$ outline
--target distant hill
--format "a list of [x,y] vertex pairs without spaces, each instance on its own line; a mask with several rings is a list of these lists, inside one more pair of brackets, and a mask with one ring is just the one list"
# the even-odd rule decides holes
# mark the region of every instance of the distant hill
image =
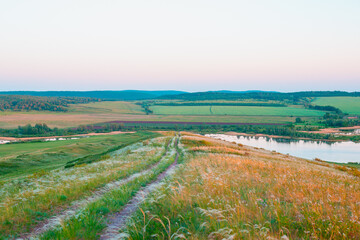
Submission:
[[188,101],[211,100],[229,100],[250,99],[273,100],[286,100],[297,101],[302,98],[311,97],[322,97],[345,96],[360,96],[360,92],[331,91],[314,91],[292,92],[287,93],[268,91],[246,91],[240,92],[223,90],[221,91],[198,92],[192,93],[187,93],[175,95],[169,95],[159,96],[158,99],[175,99]]
[[71,104],[85,103],[101,101],[97,98],[79,97],[47,97],[39,96],[17,95],[0,95],[0,111],[8,111],[6,110],[15,111],[29,111],[33,110],[38,111],[54,111],[63,112],[67,111],[67,107]]
[[162,91],[153,91],[131,90],[123,90],[121,91],[6,91],[0,92],[1,95],[23,95],[34,96],[57,97],[80,97],[97,98],[105,100],[139,100],[156,98],[165,95],[169,96],[186,93],[187,92],[179,91],[168,90]]
[[289,100],[296,101],[302,98],[309,97],[322,97],[345,96],[360,96],[360,92],[330,91],[314,91],[292,92],[287,93],[272,91],[249,90],[247,91],[235,91],[225,90],[202,92],[195,92],[191,93],[182,91],[170,90],[151,91],[135,90],[123,90],[119,91],[4,91],[0,92],[0,95],[25,95],[32,96],[55,97],[79,97],[96,98],[104,100],[134,100],[157,99],[175,99],[188,101],[209,100],[226,100],[249,99],[274,100]]
[[213,92],[228,93],[244,93],[259,92],[278,92],[276,91],[270,91],[254,90],[239,91],[223,90],[218,90],[216,91],[210,91],[208,92]]

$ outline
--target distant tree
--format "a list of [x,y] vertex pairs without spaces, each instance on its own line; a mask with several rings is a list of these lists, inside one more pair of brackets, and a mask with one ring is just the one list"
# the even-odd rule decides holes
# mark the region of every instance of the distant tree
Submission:
[[295,123],[302,123],[303,122],[301,118],[299,117],[298,116],[295,120]]

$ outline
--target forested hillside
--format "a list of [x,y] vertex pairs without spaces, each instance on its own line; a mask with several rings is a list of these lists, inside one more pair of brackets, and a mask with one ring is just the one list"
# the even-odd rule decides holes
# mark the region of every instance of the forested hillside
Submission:
[[186,92],[180,91],[165,90],[163,91],[153,91],[131,90],[123,90],[121,91],[18,91],[0,92],[0,95],[25,95],[34,96],[57,97],[78,97],[97,98],[107,100],[135,100],[150,99],[165,95],[181,94]]
[[69,104],[83,103],[96,102],[101,100],[95,98],[75,97],[42,97],[30,96],[8,95],[0,95],[0,111],[10,110],[15,111],[28,111],[32,110],[39,111],[58,111],[62,112],[66,111]]
[[219,92],[215,91],[213,92],[208,92],[185,93],[185,94],[161,96],[159,99],[174,99],[191,101],[210,100],[235,100],[248,99],[271,100],[282,101],[286,100],[291,101],[295,103],[305,98],[322,97],[347,96],[360,96],[360,92],[331,91],[316,91],[294,92],[287,93],[275,92],[264,92],[260,91],[250,92]]

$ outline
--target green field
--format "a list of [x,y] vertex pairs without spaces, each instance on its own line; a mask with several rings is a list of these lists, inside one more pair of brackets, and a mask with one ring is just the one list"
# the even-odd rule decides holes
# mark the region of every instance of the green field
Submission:
[[313,102],[315,105],[326,106],[333,106],[338,108],[342,111],[346,113],[353,114],[360,114],[360,97],[320,97],[315,99]]
[[[42,111],[21,111],[22,114],[49,114],[63,116],[61,115],[80,114],[145,114],[141,106],[136,104],[132,102],[118,101],[104,101],[102,102],[95,102],[83,104],[70,104],[67,112]],[[0,111],[0,116],[4,116],[9,115],[21,113],[18,111]]]
[[[319,117],[323,116],[326,112],[321,111],[306,109],[299,106],[278,107],[262,106],[211,106],[176,106],[156,105],[156,103],[150,107],[154,114],[146,115],[143,108],[134,102],[116,101],[104,101],[85,104],[77,104],[69,105],[69,112],[60,112],[38,111],[20,112],[10,111],[0,112],[0,128],[5,128],[9,129],[28,124],[45,123],[49,126],[61,128],[76,127],[80,125],[94,124],[112,121],[168,121],[191,122],[226,122],[249,123],[294,123],[296,117],[300,117],[304,120],[312,121]],[[224,104],[241,103],[262,103],[259,101],[243,100],[245,101],[212,101],[218,104],[223,102]],[[280,103],[282,102],[268,101],[266,103]],[[167,101],[158,101],[158,103],[167,103]],[[181,102],[191,104],[197,102]],[[205,120],[203,115],[207,115]],[[202,101],[201,104],[207,103]]]
[[[45,165],[35,173],[28,171],[29,161],[23,161],[22,178],[0,179],[0,239],[39,239],[43,240],[64,239],[130,239],[134,240],[149,239],[309,239],[360,239],[360,224],[355,220],[360,218],[358,199],[360,195],[360,173],[359,169],[341,165],[303,159],[271,151],[218,140],[191,133],[162,132],[162,134],[146,133],[95,137],[81,140],[38,143],[24,143],[4,145],[0,151],[2,159],[27,154],[35,161],[34,155],[41,154],[43,159],[48,158],[45,154],[54,151],[54,153],[85,154],[93,145],[98,147],[95,153],[100,151],[102,143],[109,141],[112,145],[140,141],[132,145],[90,162],[67,168],[59,168],[51,170],[51,164]],[[145,141],[139,140],[145,137],[155,137]]]
[[356,221],[360,216],[358,200],[360,195],[360,170],[319,161],[312,161],[265,150],[217,140],[198,135],[183,133],[180,138],[172,132],[166,132],[164,136],[137,144],[104,160],[71,168],[53,170],[0,184],[0,239],[39,239],[43,240],[64,239],[130,239],[134,240],[151,239],[329,239],[360,239],[360,224]]
[[158,106],[156,105],[151,107],[151,108],[155,114],[170,115],[233,115],[256,116],[321,116],[325,114],[325,112],[321,111],[305,109],[301,108],[289,107],[264,107],[242,106]]
[[0,180],[22,176],[36,171],[53,169],[64,166],[68,161],[89,155],[101,153],[106,151],[114,147],[124,145],[147,138],[157,136],[157,134],[148,132],[150,133],[131,133],[112,135],[95,136],[73,140],[46,142],[33,142],[14,144],[6,144],[0,145]]
[[92,113],[107,113],[128,114],[145,114],[140,105],[135,104],[131,102],[117,101],[105,101],[103,102],[98,102],[83,104],[74,104],[70,106],[69,111],[71,113],[77,114],[79,113],[83,113],[87,114]]

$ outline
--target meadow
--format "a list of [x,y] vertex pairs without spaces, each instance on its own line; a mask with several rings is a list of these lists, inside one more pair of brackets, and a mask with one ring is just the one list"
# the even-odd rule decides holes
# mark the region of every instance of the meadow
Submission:
[[346,113],[353,114],[360,114],[360,97],[320,97],[315,99],[313,102],[314,104],[322,106],[333,106],[338,108],[342,111]]
[[135,181],[143,175],[147,175],[159,168],[164,167],[160,163],[169,161],[163,157],[169,149],[170,138],[166,137],[151,140],[141,141],[118,150],[111,153],[108,158],[89,164],[85,164],[70,168],[64,168],[48,171],[43,171],[32,174],[23,179],[11,180],[4,182],[0,185],[0,239],[12,236],[25,236],[26,233],[30,234],[30,229],[43,228],[45,223],[51,225],[50,216],[69,217],[73,216],[72,212],[87,205],[89,203],[102,198],[105,194],[114,190],[126,183]]
[[147,132],[127,133],[115,135],[94,136],[71,140],[40,142],[30,142],[0,145],[0,180],[3,180],[25,176],[31,173],[39,171],[46,171],[62,167],[69,161],[87,156],[101,153],[113,148],[120,147],[136,142],[140,140],[158,136],[157,134]]
[[101,113],[106,114],[104,113],[123,114],[144,114],[144,112],[140,105],[133,103],[135,102],[115,101],[105,101],[101,102],[96,102],[84,104],[74,104],[70,105],[68,112],[75,114],[81,114],[79,113],[86,114]]
[[256,116],[313,116],[317,117],[322,116],[326,112],[294,107],[273,107],[251,106],[217,106],[219,105],[211,106],[165,106],[155,105],[150,108],[155,114],[174,115],[233,115]]
[[174,175],[147,199],[128,223],[127,228],[119,230],[126,239],[360,239],[360,207],[359,203],[360,195],[360,170],[339,166],[323,162],[309,161],[278,153],[215,140],[199,136],[183,136],[182,141],[186,153],[185,162]]
[[306,160],[274,152],[213,139],[192,133],[182,132],[180,137],[172,132],[162,132],[162,136],[136,142],[109,153],[98,161],[77,165],[73,167],[39,171],[28,175],[24,178],[10,179],[0,182],[0,239],[14,238],[18,237],[38,239],[245,239],[358,239],[360,235],[360,172],[357,168],[318,161]]

